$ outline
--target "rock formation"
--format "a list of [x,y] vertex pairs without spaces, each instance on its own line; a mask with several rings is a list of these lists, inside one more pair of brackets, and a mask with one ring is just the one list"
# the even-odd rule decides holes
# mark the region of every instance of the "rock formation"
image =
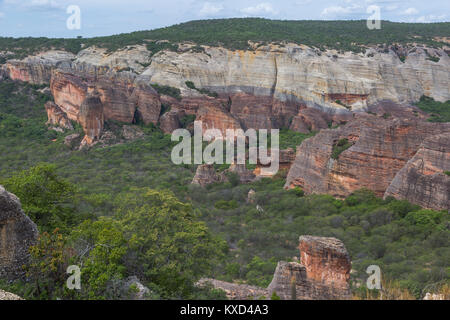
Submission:
[[217,173],[213,165],[203,164],[204,165],[199,165],[197,168],[196,173],[193,179],[192,184],[196,184],[201,186],[203,187],[209,184],[221,182],[223,182],[226,178],[223,173]]
[[53,70],[64,65],[70,65],[71,60],[75,58],[74,54],[63,51],[49,51],[38,55],[28,57],[23,60],[10,60],[6,63],[4,68],[6,73],[10,79],[28,82],[35,84],[47,84],[50,82],[51,76]]
[[100,138],[103,130],[104,120],[104,114],[103,105],[98,94],[94,93],[87,96],[81,105],[77,118],[83,129],[85,133],[85,136],[81,144],[84,145],[92,145],[94,141]]
[[68,118],[66,113],[62,111],[60,107],[53,102],[49,101],[45,104],[45,108],[47,112],[48,120],[47,125],[51,125],[59,127],[64,129],[73,130],[73,128],[72,124]]
[[437,210],[450,209],[450,176],[444,173],[450,171],[450,132],[428,137],[422,144],[417,152],[397,174],[387,189],[384,197],[391,196],[401,199],[405,199],[423,207]]
[[180,112],[177,110],[170,110],[162,115],[159,120],[160,124],[160,127],[163,132],[167,134],[172,134],[173,131],[181,127],[180,120]]
[[0,185],[0,278],[4,278],[12,280],[20,278],[24,276],[24,271],[22,267],[28,262],[29,256],[29,247],[35,243],[38,235],[38,231],[36,226],[22,211],[19,199],[14,195],[8,192]]
[[309,236],[303,236],[299,237],[300,262],[288,262],[280,261],[277,266],[271,283],[267,288],[263,288],[241,284],[230,283],[211,279],[202,279],[196,284],[199,286],[204,286],[209,283],[215,288],[224,290],[228,298],[232,300],[260,299],[263,298],[270,299],[274,293],[283,300],[330,300],[351,299],[351,292],[349,284],[351,265],[350,257],[343,243],[339,240],[335,238],[329,238]]
[[[296,156],[295,151],[291,148],[286,148],[288,149],[279,150],[279,171],[277,172],[283,171],[281,170],[289,171],[294,161]],[[270,171],[272,170],[268,170],[265,172],[261,171],[265,168],[270,167],[270,163],[269,165],[265,165],[261,164],[258,160],[258,163],[255,168],[254,173],[257,177],[272,177],[275,175]],[[271,152],[269,149],[268,156],[270,156]]]
[[[2,69],[12,79],[42,84],[50,82],[55,102],[67,115],[69,119],[76,121],[83,101],[90,92],[98,89],[104,108],[104,118],[127,123],[143,122],[156,124],[159,120],[164,131],[169,133],[180,125],[179,115],[183,113],[194,115],[204,122],[205,128],[217,128],[223,131],[230,128],[255,129],[289,127],[293,130],[306,133],[327,128],[332,124],[341,124],[351,119],[352,112],[366,110],[383,102],[388,102],[404,106],[426,95],[440,101],[450,100],[449,85],[450,59],[444,50],[418,46],[413,48],[393,47],[385,51],[376,47],[367,49],[365,53],[341,53],[331,50],[323,52],[303,45],[289,43],[282,46],[273,44],[259,46],[253,50],[244,51],[204,46],[201,52],[190,50],[162,51],[152,56],[145,46],[131,46],[111,52],[101,48],[88,47],[76,55],[61,51],[50,51],[19,61],[9,60]],[[179,88],[181,92],[180,99],[158,95],[149,84],[153,83]],[[160,119],[161,102],[179,111],[166,114]],[[441,57],[437,63],[428,59],[429,55]],[[201,92],[187,86],[186,81],[191,81]],[[400,50],[406,59],[403,63],[397,55]]]
[[23,300],[23,299],[16,295],[8,292],[6,292],[0,289],[0,300]]
[[51,88],[56,104],[67,113],[70,119],[76,120],[82,103],[89,93],[95,90],[99,92],[100,98],[104,107],[104,114],[105,120],[113,120],[128,123],[135,123],[141,121],[146,124],[152,123],[156,124],[159,118],[161,107],[159,97],[155,90],[149,85],[137,79],[134,74],[127,72],[113,73],[95,69],[79,70],[79,65],[77,69],[54,70],[51,81]]
[[279,262],[275,271],[274,277],[268,288],[268,293],[270,297],[274,292],[284,300],[300,299],[301,300],[314,300],[347,299],[351,298],[351,293],[349,283],[351,263],[348,253],[343,243],[339,240],[335,238],[328,238],[308,236],[299,237],[300,263],[294,262]]
[[[403,119],[393,118],[385,119],[370,115],[356,115],[355,119],[347,124],[336,129],[325,129],[312,138],[307,139],[297,148],[296,159],[289,172],[285,187],[290,188],[299,186],[307,193],[327,193],[340,198],[346,197],[359,188],[367,188],[373,191],[380,197],[384,195],[386,190],[396,175],[416,153],[424,140],[428,137],[450,131],[450,123],[432,123],[416,119]],[[338,145],[343,141],[347,148],[338,153]]]

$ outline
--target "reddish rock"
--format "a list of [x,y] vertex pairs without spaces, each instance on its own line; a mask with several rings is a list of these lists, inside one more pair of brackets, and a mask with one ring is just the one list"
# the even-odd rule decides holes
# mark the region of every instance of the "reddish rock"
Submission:
[[101,137],[103,129],[104,123],[103,105],[98,94],[94,93],[87,96],[81,105],[80,110],[78,116],[78,121],[81,125],[85,133],[85,136],[81,144],[82,146],[87,145],[91,145],[97,140]]
[[[279,150],[279,171],[282,170],[289,171],[296,157],[295,152],[292,148],[289,148],[285,149]],[[271,174],[269,169],[263,174],[262,170],[264,169],[262,168],[269,168],[271,164],[267,165],[265,165],[261,164],[258,160],[258,163],[255,168],[254,173],[257,177],[273,177],[274,175],[272,172]],[[269,149],[268,156],[270,156],[271,152]]]
[[283,300],[319,300],[342,299],[351,299],[351,294],[349,282],[351,266],[349,255],[343,243],[339,239],[308,236],[301,236],[299,240],[300,256],[300,263],[294,262],[279,262],[275,271],[273,279],[268,288],[268,297],[275,293]]
[[48,118],[47,125],[53,125],[58,126],[65,129],[72,130],[73,130],[73,128],[72,124],[68,118],[66,113],[62,111],[60,107],[53,102],[49,101],[45,104],[45,106],[47,113]]
[[302,133],[309,133],[313,131],[318,131],[328,128],[332,117],[319,110],[311,108],[307,108],[299,111],[298,115],[294,117],[290,126],[291,130]]
[[[315,193],[330,194],[337,197],[346,197],[359,188],[367,188],[373,191],[379,196],[383,196],[387,188],[397,173],[416,152],[426,137],[436,134],[450,131],[450,124],[437,124],[415,119],[399,119],[393,118],[385,119],[369,115],[355,115],[355,119],[347,124],[336,129],[329,129],[323,130],[315,136],[305,140],[297,150],[296,159],[289,172],[285,187],[290,188],[297,186],[302,188],[308,193]],[[341,153],[337,159],[331,158],[333,147],[342,139],[346,139],[353,145]]]
[[446,171],[450,172],[450,132],[427,138],[422,144],[418,151],[396,175],[387,189],[384,197],[392,196],[399,199],[405,199],[426,208],[438,210],[450,210],[450,176],[445,174]]
[[114,120],[127,123],[135,123],[142,120],[145,124],[152,123],[156,124],[159,118],[161,107],[158,94],[152,87],[139,82],[134,75],[125,73],[108,73],[96,75],[95,74],[71,71],[55,70],[53,73],[51,83],[51,90],[56,103],[67,113],[70,119],[76,119],[82,103],[88,94],[94,90],[98,91],[101,100],[103,104],[103,109],[105,120]]
[[170,134],[175,130],[181,127],[180,121],[180,117],[181,117],[183,113],[181,113],[177,110],[170,110],[162,115],[159,120],[161,130],[165,133]]
[[232,130],[241,129],[240,122],[234,117],[232,115],[221,108],[212,106],[204,106],[199,109],[197,113],[196,121],[202,121],[203,129],[203,133],[209,129],[219,129],[225,138],[227,128]]
[[349,290],[349,282],[351,267],[351,263],[349,255],[342,241],[335,238],[329,238],[309,236],[300,236],[299,241],[300,259],[300,263],[305,266],[307,278],[323,284],[347,291]]

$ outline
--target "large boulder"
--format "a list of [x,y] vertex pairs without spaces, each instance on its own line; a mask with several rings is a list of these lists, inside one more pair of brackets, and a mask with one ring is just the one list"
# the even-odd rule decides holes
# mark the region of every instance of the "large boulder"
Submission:
[[11,280],[17,279],[24,276],[23,266],[27,264],[29,260],[29,247],[36,242],[38,235],[38,231],[36,226],[25,214],[22,210],[20,201],[16,196],[6,191],[3,186],[0,186],[0,278],[5,278]]

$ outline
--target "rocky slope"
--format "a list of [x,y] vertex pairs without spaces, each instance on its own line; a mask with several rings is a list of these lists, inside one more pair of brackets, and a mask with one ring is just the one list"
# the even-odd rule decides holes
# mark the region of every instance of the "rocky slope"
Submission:
[[34,244],[38,235],[38,231],[36,226],[22,211],[19,199],[14,195],[8,192],[0,185],[0,278],[13,279],[21,278],[24,274],[22,266],[26,264],[29,258],[29,254],[28,250],[29,246]]
[[450,176],[444,173],[450,171],[450,132],[428,137],[422,144],[417,152],[397,174],[385,192],[385,197],[390,196],[397,198],[405,199],[424,207],[437,210],[450,208]]
[[[448,208],[448,204],[441,203],[447,196],[441,196],[441,200],[436,201],[433,205],[420,200],[425,194],[430,194],[431,190],[421,196],[413,196],[407,190],[406,181],[405,170],[418,160],[413,160],[407,165],[408,161],[422,148],[418,157],[429,149],[429,166],[434,165],[433,170],[441,175],[441,180],[437,179],[433,187],[439,189],[441,193],[450,193],[443,173],[448,166],[445,149],[445,135],[441,138],[435,137],[445,132],[450,132],[450,123],[432,123],[417,119],[404,119],[398,118],[386,119],[372,115],[357,115],[354,120],[350,121],[347,125],[334,129],[323,130],[315,136],[304,141],[297,151],[296,159],[289,172],[285,187],[290,188],[297,186],[302,188],[308,193],[327,193],[340,198],[346,197],[359,188],[367,188],[373,191],[379,196],[383,196],[390,185],[390,190],[387,194],[402,198],[406,198],[413,202],[430,207],[444,209]],[[341,153],[337,152],[342,142]],[[401,169],[403,173],[396,177]],[[401,191],[395,188],[406,189]]]

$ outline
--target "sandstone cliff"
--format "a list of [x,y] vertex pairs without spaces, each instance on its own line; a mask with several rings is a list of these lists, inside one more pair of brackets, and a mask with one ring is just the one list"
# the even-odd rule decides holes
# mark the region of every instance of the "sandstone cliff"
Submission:
[[450,210],[450,176],[444,173],[450,171],[450,132],[428,137],[422,144],[417,152],[397,174],[387,189],[385,195],[407,200],[423,207],[439,210],[444,209]]
[[[385,119],[370,115],[358,115],[351,122],[336,129],[329,129],[323,130],[315,136],[304,141],[297,151],[296,159],[289,172],[285,187],[290,188],[296,186],[303,188],[308,193],[326,193],[342,198],[347,196],[357,189],[367,188],[373,191],[379,196],[383,196],[395,176],[416,153],[426,138],[445,132],[450,132],[450,123],[432,123],[416,119]],[[347,144],[347,148],[339,154],[335,153],[341,140]]]
[[63,51],[48,51],[35,56],[31,56],[22,60],[9,60],[3,68],[10,79],[28,82],[35,84],[47,84],[50,82],[52,70],[61,66],[70,64],[70,62],[76,58],[74,54]]
[[[382,102],[392,102],[403,105],[416,101],[424,94],[440,101],[450,100],[449,85],[450,59],[444,50],[420,47],[388,48],[385,52],[378,48],[368,48],[365,53],[338,52],[331,50],[323,52],[303,45],[292,44],[280,45],[260,45],[255,50],[243,51],[203,46],[201,51],[195,52],[182,44],[178,52],[162,51],[154,55],[143,46],[131,46],[112,52],[99,48],[91,47],[81,51],[77,56],[59,51],[51,51],[19,61],[8,61],[3,70],[12,79],[40,83],[50,83],[55,102],[72,120],[76,120],[81,104],[89,92],[97,90],[101,93],[105,119],[131,123],[139,121],[156,124],[160,118],[161,101],[177,110],[160,119],[164,129],[168,134],[180,124],[178,114],[194,114],[209,128],[217,128],[223,131],[228,128],[276,128],[287,127],[300,132],[316,131],[327,128],[332,124],[341,124],[351,119],[352,112],[365,110]],[[181,100],[159,96],[150,85],[155,83],[181,89]],[[403,63],[399,58],[398,53],[399,49],[407,57]],[[429,55],[440,57],[438,62],[430,61]],[[190,80],[196,88],[186,85]]]
[[28,262],[29,256],[28,247],[33,245],[37,239],[38,231],[36,226],[22,211],[19,199],[14,195],[8,192],[0,185],[0,278],[12,279],[17,279],[24,276],[24,272],[22,266]]

